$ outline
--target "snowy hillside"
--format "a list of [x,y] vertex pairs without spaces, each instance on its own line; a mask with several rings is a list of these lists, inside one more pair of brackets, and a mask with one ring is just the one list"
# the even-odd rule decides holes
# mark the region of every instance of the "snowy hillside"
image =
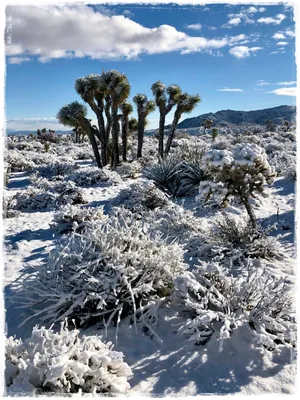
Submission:
[[[6,389],[8,395],[78,392],[155,396],[184,396],[204,394],[249,394],[294,393],[296,368],[296,328],[294,304],[295,264],[294,232],[296,161],[295,132],[284,132],[278,128],[276,132],[249,133],[245,135],[220,133],[214,142],[210,133],[198,136],[190,136],[179,131],[173,142],[170,154],[162,164],[157,161],[158,140],[152,136],[144,138],[143,158],[136,160],[136,141],[130,142],[129,160],[112,170],[109,166],[97,169],[89,143],[74,143],[64,136],[47,148],[34,138],[6,138],[4,212],[6,335]],[[255,195],[249,201],[256,220],[251,225],[244,203],[237,198],[233,183],[228,186],[221,182],[227,167],[231,171],[247,171],[243,181],[250,194],[255,189]]]

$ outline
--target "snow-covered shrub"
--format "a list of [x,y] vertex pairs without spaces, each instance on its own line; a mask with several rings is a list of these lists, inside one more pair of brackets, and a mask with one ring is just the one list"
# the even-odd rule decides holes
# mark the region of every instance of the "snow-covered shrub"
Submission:
[[95,185],[95,184],[108,185],[121,182],[121,180],[118,174],[112,171],[105,169],[100,169],[97,167],[86,167],[88,168],[81,169],[69,175],[68,179],[74,182],[77,186],[81,186],[83,187]]
[[53,208],[55,203],[56,197],[53,193],[49,192],[42,191],[38,189],[34,188],[29,188],[22,191],[18,191],[15,195],[10,198],[8,205],[8,209],[15,210],[24,211],[28,211],[46,209]]
[[172,283],[175,276],[182,273],[185,267],[182,248],[175,243],[168,245],[163,241],[160,235],[151,232],[149,227],[140,220],[120,215],[111,217],[93,226],[82,234],[75,233],[70,236],[63,237],[47,260],[36,268],[34,272],[27,272],[13,283],[14,299],[23,307],[32,311],[30,318],[40,319],[42,323],[60,321],[66,318],[76,318],[79,325],[107,318],[107,324],[113,321],[117,322],[124,316],[131,314],[135,315],[135,310],[141,306],[146,306],[149,301],[157,298],[162,290],[166,290]]
[[11,208],[11,199],[6,196],[3,196],[3,206],[2,213],[3,219],[10,218],[14,218],[19,216],[20,215],[20,211],[16,210]]
[[200,182],[199,189],[199,193],[196,197],[196,201],[200,201],[207,203],[212,196],[216,202],[222,206],[227,206],[229,202],[230,198],[237,197],[245,207],[253,225],[256,225],[255,217],[249,201],[250,197],[255,197],[255,193],[263,193],[265,184],[271,184],[276,176],[274,169],[269,164],[264,149],[255,144],[238,144],[232,151],[222,150],[212,150],[207,152],[203,157],[203,166],[206,179]]
[[112,206],[122,206],[127,209],[133,212],[141,212],[147,210],[153,210],[157,208],[163,208],[169,203],[168,198],[165,193],[160,190],[155,186],[153,182],[146,179],[142,179],[137,182],[132,184],[125,188],[121,190],[119,194],[112,202]]
[[128,178],[135,179],[140,175],[142,168],[142,167],[139,161],[134,161],[130,163],[126,162],[124,162],[118,166],[117,166],[115,170],[120,176]]
[[205,344],[213,335],[217,333],[221,352],[223,345],[223,340],[234,337],[234,329],[245,323],[252,328],[255,340],[269,349],[274,349],[277,344],[285,344],[295,346],[296,336],[296,324],[293,315],[293,300],[290,286],[284,278],[278,279],[254,265],[248,264],[244,275],[235,278],[228,275],[227,271],[215,263],[202,265],[193,271],[186,271],[175,279],[174,300],[183,306],[183,310],[189,312],[189,319],[180,327],[179,332],[187,337],[197,345]]
[[73,172],[74,170],[79,168],[77,164],[70,162],[60,161],[58,162],[46,164],[38,168],[37,169],[38,174],[42,177],[47,178],[52,178],[58,176],[64,176],[69,174]]
[[225,214],[222,219],[216,220],[215,225],[209,233],[207,237],[209,244],[202,247],[202,254],[207,256],[216,261],[221,261],[232,266],[241,264],[245,259],[250,258],[266,259],[271,260],[276,259],[280,260],[284,258],[284,254],[282,246],[276,237],[268,236],[273,227],[265,229],[260,226],[255,227],[242,216],[229,216]]
[[52,227],[56,227],[58,233],[64,234],[73,231],[80,233],[87,229],[90,223],[94,223],[100,220],[105,218],[103,210],[103,206],[96,208],[81,208],[78,206],[67,204],[69,205],[64,206],[57,212],[54,215]]
[[11,171],[12,172],[26,171],[31,170],[35,167],[35,163],[30,159],[28,159],[25,155],[20,152],[16,150],[6,150],[4,156],[5,162],[8,164]]
[[67,330],[67,324],[62,323],[60,331],[56,332],[51,329],[35,326],[30,337],[25,342],[9,337],[6,342],[6,383],[8,387],[13,384],[21,386],[31,385],[35,394],[50,393],[89,393],[124,394],[131,388],[127,380],[132,374],[130,367],[124,361],[123,353],[114,351],[110,342],[106,344],[102,342],[99,336],[79,336],[80,331],[76,329],[72,330]]
[[33,174],[30,176],[30,180],[34,187],[35,188],[46,191],[49,191],[56,194],[60,194],[69,189],[74,189],[75,187],[75,183],[71,181],[59,180],[58,181],[57,176],[55,180],[50,180],[46,178],[42,178],[37,174]]
[[55,206],[58,207],[68,205],[87,204],[88,202],[87,200],[80,189],[76,187],[69,187],[62,192],[57,197],[55,201]]

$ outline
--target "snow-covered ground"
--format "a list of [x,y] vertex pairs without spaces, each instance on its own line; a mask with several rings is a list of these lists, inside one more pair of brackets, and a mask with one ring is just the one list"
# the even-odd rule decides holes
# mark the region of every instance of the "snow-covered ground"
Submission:
[[[136,328],[128,316],[120,322],[118,330],[112,324],[107,331],[98,323],[81,330],[80,335],[100,335],[104,342],[110,341],[114,343],[115,349],[122,352],[133,373],[129,380],[131,388],[127,395],[162,396],[182,396],[205,394],[247,394],[294,393],[295,387],[296,361],[295,349],[282,345],[271,351],[256,343],[253,338],[253,331],[247,325],[243,324],[235,329],[230,340],[224,340],[221,353],[218,335],[214,335],[205,345],[196,345],[178,332],[178,327],[186,321],[181,310],[167,300],[158,311],[157,325],[153,333],[148,329]],[[18,308],[18,304],[11,302],[14,290],[13,284],[21,273],[30,273],[49,258],[49,253],[57,244],[61,237],[53,223],[53,216],[59,212],[57,208],[49,206],[43,209],[36,210],[22,209],[19,216],[4,219],[5,262],[4,289],[6,305],[6,322],[7,336],[15,336],[24,340],[30,336],[34,325],[39,324],[39,320],[30,320],[20,327],[21,323],[30,315],[30,310]],[[266,271],[278,277],[285,277],[291,285],[295,282],[294,214],[295,208],[295,182],[286,175],[280,173],[273,184],[265,188],[266,195],[253,201],[253,208],[259,223],[265,226],[277,223],[277,227],[269,234],[279,241],[284,258],[260,261]],[[103,207],[103,215],[109,215],[115,200],[122,190],[145,181],[142,169],[136,173],[117,177],[116,171],[108,184],[93,184],[79,188],[86,202],[80,207]],[[194,195],[181,199],[173,200],[184,213],[191,216],[195,224],[199,224],[202,235],[212,227],[214,222],[222,215],[223,210],[216,208],[207,209],[199,207]],[[5,196],[10,200],[15,194],[19,196],[35,183],[32,180],[32,170],[9,173]],[[185,260],[191,267],[201,261],[201,256],[195,250],[186,248]],[[91,159],[77,161],[75,150],[72,161],[83,174],[94,164]],[[67,149],[74,149],[76,145],[67,144],[56,147],[66,148],[65,152],[56,150],[55,160],[69,156],[71,163],[72,158]],[[185,138],[174,143],[180,147],[185,143],[203,145],[208,140],[195,138]],[[229,215],[246,215],[244,209],[236,203],[232,203],[228,208]],[[147,156],[156,149],[157,143],[153,138],[146,138],[145,152]],[[22,393],[25,389],[17,386],[17,382],[7,388],[8,394]],[[155,161],[155,157],[149,156],[146,163],[149,165]],[[219,137],[217,143],[229,141],[226,137]],[[197,233],[190,233],[197,238]]]

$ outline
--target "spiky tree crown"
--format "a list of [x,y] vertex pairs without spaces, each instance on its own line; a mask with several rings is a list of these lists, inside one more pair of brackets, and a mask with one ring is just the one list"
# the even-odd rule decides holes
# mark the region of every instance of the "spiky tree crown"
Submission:
[[121,110],[124,115],[128,115],[133,112],[133,108],[132,104],[128,102],[125,102],[120,105]]
[[88,101],[90,97],[91,98],[94,97],[95,93],[99,93],[101,91],[100,88],[100,83],[101,75],[97,74],[91,74],[84,77],[78,78],[75,83],[75,89],[77,93],[81,96],[84,101]]
[[84,118],[87,114],[87,110],[86,106],[76,101],[73,102],[68,104],[64,106],[58,111],[57,116],[56,116],[60,123],[61,123],[66,126],[70,126],[73,127],[79,124],[80,119]]
[[129,124],[129,131],[136,131],[138,128],[138,122],[136,118],[132,117],[131,119],[130,117]]
[[134,96],[133,100],[137,107],[138,113],[139,114],[143,113],[147,115],[151,112],[153,112],[155,108],[156,105],[154,101],[152,100],[148,100],[147,96],[144,94],[138,94]]
[[101,73],[100,85],[100,89],[105,92],[111,95],[116,103],[120,104],[125,101],[128,97],[130,93],[130,85],[126,76],[126,75],[119,72],[115,70],[110,71]]
[[181,93],[176,99],[176,101],[178,105],[178,110],[183,113],[183,112],[186,113],[191,112],[195,107],[201,100],[200,96],[198,95],[190,95],[187,93]]

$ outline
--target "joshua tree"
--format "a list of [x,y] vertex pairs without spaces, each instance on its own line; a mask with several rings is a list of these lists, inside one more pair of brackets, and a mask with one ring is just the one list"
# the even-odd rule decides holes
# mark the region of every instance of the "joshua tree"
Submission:
[[127,144],[129,132],[129,114],[132,113],[133,109],[132,105],[128,102],[123,102],[120,107],[122,112],[122,155],[123,161],[127,161]]
[[274,132],[276,127],[275,123],[271,120],[268,120],[265,122],[267,130],[271,132]]
[[206,119],[202,124],[204,128],[204,132],[203,133],[205,134],[206,129],[210,129],[213,123],[213,121],[208,119]]
[[102,86],[100,88],[100,83],[101,75],[97,74],[90,74],[90,75],[77,79],[75,83],[75,90],[81,97],[90,107],[93,110],[97,117],[99,131],[97,131],[96,135],[100,141],[101,147],[101,155],[103,164],[106,165],[107,163],[107,142],[105,128],[105,124],[103,115],[104,105],[104,99],[105,93]]
[[133,100],[136,105],[138,114],[138,139],[137,158],[143,157],[142,156],[142,150],[143,144],[144,134],[146,119],[147,115],[155,110],[155,102],[151,100],[148,100],[146,95],[142,94],[136,94],[138,95],[134,96]]
[[165,155],[168,155],[173,140],[178,123],[183,113],[188,113],[192,111],[201,100],[200,96],[198,95],[190,95],[187,93],[182,93],[176,98],[177,106],[175,111],[173,120],[170,133],[167,142],[165,151]]
[[130,85],[126,76],[126,75],[114,70],[107,72],[102,72],[101,77],[101,90],[106,93],[107,96],[110,96],[111,102],[112,131],[112,154],[111,163],[112,167],[118,166],[119,162],[119,130],[120,132],[118,109],[121,104],[127,99],[130,93]]
[[217,128],[213,128],[212,131],[212,140],[214,143],[218,135],[218,129]]
[[284,132],[288,132],[291,128],[291,124],[292,126],[291,122],[290,122],[286,120],[284,122],[284,129],[283,127]]
[[161,158],[163,158],[164,154],[163,142],[164,138],[164,131],[166,115],[168,114],[176,103],[176,98],[181,94],[181,90],[179,86],[175,85],[171,85],[166,87],[162,82],[158,81],[153,84],[151,88],[154,96],[155,96],[155,102],[159,109],[160,115],[158,136],[159,142],[159,147],[158,151]]
[[88,136],[91,143],[97,164],[100,169],[102,166],[99,152],[95,137],[96,133],[96,128],[92,127],[90,121],[86,118],[87,114],[87,110],[86,106],[76,101],[68,104],[62,107],[57,113],[57,117],[60,123],[66,126],[73,127],[77,127],[81,126],[86,132]]

